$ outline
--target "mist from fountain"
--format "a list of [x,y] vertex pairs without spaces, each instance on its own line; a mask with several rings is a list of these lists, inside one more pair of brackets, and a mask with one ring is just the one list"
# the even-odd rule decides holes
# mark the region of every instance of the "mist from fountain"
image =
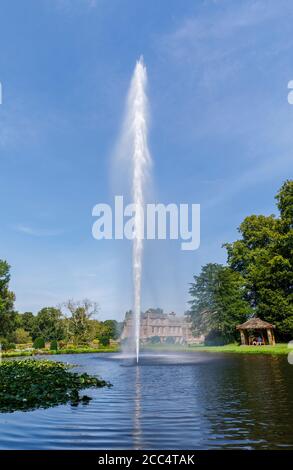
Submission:
[[148,147],[147,137],[148,133],[148,105],[146,91],[147,77],[146,68],[141,57],[136,65],[131,84],[128,103],[131,122],[131,127],[133,143],[132,163],[133,161],[132,190],[133,201],[136,207],[134,222],[133,257],[133,272],[134,294],[134,327],[136,354],[136,361],[139,362],[140,334],[141,300],[141,280],[142,272],[143,242],[144,220],[143,216],[145,175],[147,174],[150,161],[150,153]]
[[139,360],[140,337],[141,297],[142,268],[143,258],[143,246],[144,224],[145,185],[151,164],[151,158],[148,146],[148,101],[146,92],[147,80],[147,74],[145,65],[142,56],[137,62],[134,70],[129,89],[127,99],[125,115],[122,128],[122,133],[119,140],[117,151],[118,159],[121,163],[119,169],[121,178],[126,167],[130,167],[131,200],[134,205],[133,228],[132,263],[133,285],[133,315],[132,319],[133,327],[133,336],[132,341],[128,341],[128,347],[135,356],[137,363]]

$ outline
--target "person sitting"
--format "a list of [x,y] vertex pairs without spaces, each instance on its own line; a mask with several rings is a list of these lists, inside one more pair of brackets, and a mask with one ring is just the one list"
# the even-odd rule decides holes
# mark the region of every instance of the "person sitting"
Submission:
[[257,341],[257,345],[260,346],[263,344],[263,341],[261,336],[258,336]]

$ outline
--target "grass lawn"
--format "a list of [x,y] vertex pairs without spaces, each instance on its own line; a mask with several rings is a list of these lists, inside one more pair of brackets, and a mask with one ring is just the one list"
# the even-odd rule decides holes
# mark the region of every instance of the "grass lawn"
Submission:
[[203,345],[193,346],[158,344],[148,345],[143,347],[144,350],[155,350],[174,351],[197,352],[229,353],[246,354],[264,354],[283,355],[287,355],[290,351],[288,347],[287,343],[279,343],[274,346],[241,346],[234,343],[223,346],[205,346]]

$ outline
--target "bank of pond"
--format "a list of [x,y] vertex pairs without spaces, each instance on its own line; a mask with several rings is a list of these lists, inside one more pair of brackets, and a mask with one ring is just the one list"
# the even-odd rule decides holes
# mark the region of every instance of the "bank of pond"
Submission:
[[255,354],[278,355],[287,355],[290,351],[290,345],[293,349],[293,344],[287,343],[278,343],[273,346],[267,345],[263,345],[259,346],[255,345],[240,345],[236,343],[219,346],[193,345],[189,346],[178,344],[168,345],[170,344],[148,344],[143,346],[142,350],[165,351],[199,352],[215,353],[248,354]]
[[[290,352],[289,347],[293,348],[293,344],[287,343],[278,343],[273,346],[269,345],[263,345],[259,346],[255,345],[240,345],[235,343],[219,346],[193,345],[159,343],[154,344],[149,343],[141,345],[141,350],[164,351],[200,352],[223,353],[250,354],[261,354],[282,355],[286,355]],[[13,349],[1,352],[2,358],[17,357],[26,357],[44,355],[76,354],[99,353],[113,353],[120,352],[123,348],[118,344],[96,348],[87,346],[78,347],[62,348],[54,350],[48,348],[38,349]]]
[[26,357],[44,355],[74,354],[97,353],[113,353],[119,351],[119,347],[115,345],[116,346],[102,347],[97,348],[89,347],[65,348],[54,350],[45,348],[43,349],[32,349],[34,348],[26,349],[11,349],[6,351],[2,351],[1,355],[3,358],[16,357]]

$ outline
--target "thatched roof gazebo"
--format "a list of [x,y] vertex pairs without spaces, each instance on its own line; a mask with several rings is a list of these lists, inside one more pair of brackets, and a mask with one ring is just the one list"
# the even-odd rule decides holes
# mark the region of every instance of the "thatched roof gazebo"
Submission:
[[241,345],[259,345],[264,344],[275,345],[275,338],[274,333],[275,325],[271,324],[256,317],[254,317],[242,324],[237,326],[236,329],[240,331],[241,341]]

